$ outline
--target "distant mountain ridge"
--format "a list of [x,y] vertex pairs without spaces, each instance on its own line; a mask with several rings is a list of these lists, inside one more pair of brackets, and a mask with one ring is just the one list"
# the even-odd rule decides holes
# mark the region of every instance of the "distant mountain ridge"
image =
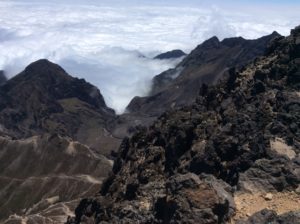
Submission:
[[217,37],[213,37],[207,40],[198,46],[178,64],[176,68],[164,72],[153,79],[153,85],[151,95],[147,97],[137,97],[132,100],[128,106],[128,111],[154,115],[159,115],[167,109],[183,106],[192,103],[195,99],[202,84],[213,84],[225,76],[229,68],[234,67],[239,68],[265,53],[268,43],[273,39],[280,36],[277,32],[273,32],[272,34],[255,40],[247,40],[240,37],[234,38],[227,38],[220,42]]
[[229,75],[229,69],[232,67],[240,68],[244,65],[254,60],[256,57],[264,55],[268,45],[274,38],[281,37],[276,31],[271,34],[254,40],[247,40],[240,37],[228,38],[221,41],[216,37],[212,37],[199,45],[178,64],[174,69],[170,69],[158,75],[153,78],[152,89],[149,95],[145,97],[138,97],[133,98],[127,107],[127,113],[121,115],[118,119],[117,125],[112,128],[112,133],[116,136],[123,137],[135,130],[134,126],[139,125],[149,125],[159,116],[166,111],[188,105],[194,102],[198,95],[200,87],[205,83],[209,85],[215,84],[221,79]]
[[187,55],[186,53],[181,50],[177,50],[179,49],[175,50],[174,50],[163,53],[156,56],[153,58],[156,59],[162,60],[169,59],[174,59],[183,57]]

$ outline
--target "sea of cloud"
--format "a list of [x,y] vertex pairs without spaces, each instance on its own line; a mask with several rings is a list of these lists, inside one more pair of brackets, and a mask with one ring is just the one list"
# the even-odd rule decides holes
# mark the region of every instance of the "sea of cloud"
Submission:
[[290,29],[297,25],[297,13],[278,14],[280,9],[260,14],[255,10],[244,11],[236,10],[232,11],[217,5],[202,4],[196,7],[185,4],[150,4],[146,1],[131,1],[116,1],[112,3],[93,0],[59,1],[31,0],[1,0],[0,5],[0,70],[5,70],[8,77],[12,77],[30,63],[41,58],[46,58],[62,66],[70,74],[84,79],[99,87],[108,105],[118,113],[122,113],[131,99],[136,95],[143,96],[148,93],[152,77],[169,68],[175,66],[178,61],[170,60],[161,61],[150,59],[157,54],[174,49],[181,49],[188,52],[207,38],[216,35],[221,39],[232,36],[240,36],[253,39],[270,33],[275,30],[284,35],[288,34]]

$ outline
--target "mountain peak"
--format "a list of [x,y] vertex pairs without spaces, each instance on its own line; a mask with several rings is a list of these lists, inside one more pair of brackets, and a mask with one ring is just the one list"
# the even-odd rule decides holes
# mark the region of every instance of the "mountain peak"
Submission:
[[296,36],[300,36],[300,25],[291,30],[291,35]]
[[47,59],[40,59],[36,61],[34,62],[33,62],[26,67],[28,68],[37,66],[41,66],[43,65],[45,66],[56,65]]
[[277,31],[273,31],[270,35],[271,36],[281,36]]
[[161,59],[159,60],[168,59],[173,59],[182,57],[186,55],[186,53],[185,53],[181,50],[177,49],[175,50],[169,51],[158,55],[153,58],[156,59]]
[[65,79],[71,79],[72,77],[68,75],[64,69],[58,65],[46,59],[40,59],[28,65],[25,69],[20,75],[25,75],[28,77],[29,76],[33,78],[35,78],[39,76],[44,76],[42,77],[48,81],[52,81],[48,79],[51,77],[53,78],[57,78],[59,77]]
[[[23,71],[13,78],[7,81],[0,89],[0,123],[5,125],[5,127],[10,128],[13,126],[17,126],[14,134],[18,136],[29,136],[33,133],[41,133],[41,130],[57,129],[52,124],[56,122],[60,126],[66,126],[65,128],[61,128],[62,132],[55,131],[59,133],[64,133],[66,129],[68,133],[75,133],[78,126],[72,117],[74,115],[69,115],[67,111],[74,110],[87,111],[91,114],[94,114],[97,119],[103,118],[107,119],[115,115],[113,110],[107,107],[99,89],[82,79],[70,76],[60,66],[45,59],[41,59],[28,65]],[[56,115],[60,114],[56,121],[51,118],[51,125],[45,124],[44,120]],[[17,115],[6,112],[13,109]],[[64,115],[68,120],[60,121]],[[80,119],[76,117],[77,121]],[[18,117],[18,120],[14,117]]]
[[218,38],[219,37],[214,36],[210,38],[203,42],[200,46],[207,48],[217,48],[219,46],[220,42]]
[[230,38],[225,38],[221,43],[229,47],[233,47],[233,46],[241,44],[245,42],[246,40],[242,37],[234,37]]

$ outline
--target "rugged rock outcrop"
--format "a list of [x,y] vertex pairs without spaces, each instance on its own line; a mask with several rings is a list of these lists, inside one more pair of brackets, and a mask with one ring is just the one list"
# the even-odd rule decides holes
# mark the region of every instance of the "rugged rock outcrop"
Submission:
[[158,59],[162,60],[167,59],[173,59],[180,58],[186,56],[186,52],[185,54],[182,50],[177,50],[179,49],[175,50],[174,50],[163,53],[158,55],[154,57],[154,59]]
[[290,212],[280,215],[279,215],[275,212],[274,211],[265,209],[257,213],[250,217],[247,221],[241,221],[236,223],[239,224],[255,224],[259,223],[263,224],[264,223],[281,224],[285,223],[287,224],[291,223],[295,224],[299,224],[300,222],[300,212]]
[[[292,31],[289,37],[280,37],[273,41],[266,56],[258,58],[254,62],[240,70],[230,69],[227,79],[212,87],[202,85],[195,103],[177,110],[166,112],[148,128],[142,128],[130,138],[124,139],[113,167],[113,172],[103,184],[99,195],[92,198],[82,200],[76,209],[74,218],[69,218],[67,223],[212,223],[226,223],[231,221],[241,223],[254,223],[250,220],[267,220],[258,214],[247,214],[235,218],[233,214],[244,211],[238,211],[236,195],[269,191],[265,200],[272,200],[272,194],[287,193],[296,194],[300,181],[300,125],[299,121],[300,115],[299,73],[300,69],[300,26]],[[298,206],[288,214],[279,216],[271,212],[274,218],[269,220],[287,220],[298,223]],[[202,45],[202,49],[220,47],[220,42],[214,38]],[[231,40],[224,40],[223,44],[232,45]],[[234,41],[245,42],[241,38]],[[245,217],[253,215],[248,221]],[[195,60],[196,64],[202,61]]]

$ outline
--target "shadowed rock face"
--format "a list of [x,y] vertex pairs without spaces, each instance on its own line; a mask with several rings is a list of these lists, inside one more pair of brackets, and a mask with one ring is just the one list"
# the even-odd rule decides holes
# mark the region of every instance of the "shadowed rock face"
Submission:
[[[300,101],[298,72],[300,68],[299,58],[300,28],[295,28],[289,37],[276,39],[271,45],[266,56],[259,58],[239,71],[231,70],[227,79],[212,87],[203,85],[196,100],[192,105],[166,112],[148,128],[142,128],[130,138],[124,139],[113,167],[113,173],[103,184],[99,196],[82,200],[75,211],[76,216],[69,219],[67,223],[208,223],[226,223],[233,218],[236,208],[233,197],[245,193],[270,191],[274,193],[289,191],[296,192],[300,183],[300,165],[299,161],[300,145]],[[290,213],[277,216],[275,212],[272,219],[264,219],[263,215],[247,214],[247,216],[255,215],[249,220],[234,220],[243,223],[255,223],[250,220],[287,220],[297,223],[300,219],[296,210]],[[218,47],[221,43],[215,38],[201,46],[205,48]],[[227,45],[233,44],[227,40]]]
[[173,51],[169,51],[158,55],[154,57],[154,59],[158,59],[162,60],[167,59],[174,59],[179,58],[185,56],[186,56],[186,52],[185,54],[182,50],[171,50]]
[[0,69],[0,85],[3,85],[7,80],[6,75],[5,77],[4,71],[1,71]]

